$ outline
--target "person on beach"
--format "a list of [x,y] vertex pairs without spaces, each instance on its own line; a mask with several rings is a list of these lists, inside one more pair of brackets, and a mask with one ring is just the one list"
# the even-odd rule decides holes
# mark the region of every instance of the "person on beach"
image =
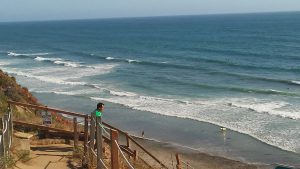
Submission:
[[97,105],[97,108],[95,112],[95,116],[98,117],[102,117],[102,114],[104,110],[104,103],[99,102]]

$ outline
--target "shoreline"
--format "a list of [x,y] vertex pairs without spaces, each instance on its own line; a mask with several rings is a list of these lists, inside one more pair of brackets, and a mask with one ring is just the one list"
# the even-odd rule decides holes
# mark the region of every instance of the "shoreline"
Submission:
[[179,154],[183,167],[188,164],[195,168],[199,168],[214,169],[212,168],[225,169],[237,168],[246,169],[270,169],[274,168],[274,165],[264,164],[249,163],[244,161],[240,161],[229,158],[206,153],[187,147],[170,143],[161,142],[156,140],[138,137],[134,136],[135,139],[144,146],[152,153],[159,157],[167,167],[172,168],[176,168],[176,161],[175,154]]
[[[291,166],[300,167],[300,155],[295,153],[286,151],[262,142],[250,136],[234,131],[228,130],[225,141],[223,136],[220,132],[219,126],[204,122],[193,120],[177,118],[135,110],[116,104],[105,102],[106,106],[106,110],[104,115],[103,120],[134,135],[139,136],[141,135],[142,131],[145,131],[145,138],[153,138],[153,140],[159,140],[159,142],[171,144],[181,145],[197,151],[215,156],[223,157],[250,164],[281,164]],[[49,106],[73,111],[89,113],[93,109],[97,102],[93,100],[78,96],[61,95],[48,93],[36,93],[32,92],[40,101]]]
[[[181,119],[177,117],[170,117],[163,115],[154,114],[149,112],[142,112],[126,108],[126,107],[116,104],[108,103],[104,103],[108,105],[108,111],[103,114],[109,119],[103,118],[115,126],[120,128],[125,131],[130,133],[146,148],[170,168],[175,166],[173,157],[177,152],[182,156],[182,160],[189,161],[189,164],[198,168],[200,166],[208,169],[217,167],[218,168],[246,168],[266,168],[267,165],[248,164],[248,162],[238,160],[234,160],[225,155],[219,155],[203,151],[189,147],[189,144],[179,143],[174,142],[172,143],[170,138],[164,139],[159,139],[162,137],[156,137],[155,135],[149,135],[149,131],[156,132],[156,134],[165,134],[165,136],[170,136],[178,133],[173,131],[164,132],[157,129],[167,129],[171,127],[167,125],[163,126],[163,124],[167,124],[170,119],[176,120],[178,121],[172,124],[179,124],[185,126],[184,128],[194,127],[196,125],[188,125],[181,122],[187,121],[192,122],[188,119]],[[65,109],[78,112],[78,104],[73,103],[80,103],[81,108],[80,112],[86,112],[92,107],[96,105],[95,100],[92,105],[90,99],[82,101],[79,99],[85,99],[82,97],[77,97],[53,94],[34,94],[38,96],[33,100],[40,100],[39,102],[47,105],[51,107],[55,107]],[[138,137],[137,133],[137,129],[142,129],[144,135],[144,129],[147,129],[146,134],[150,136],[146,139]],[[138,121],[133,120],[139,120],[150,124],[150,127],[144,126]],[[181,141],[190,140],[195,140],[188,137],[179,137]],[[143,153],[138,153],[144,160],[148,161]],[[153,122],[160,122],[160,125],[153,125]],[[122,112],[123,113],[119,115],[113,112]],[[171,155],[171,160],[167,158],[167,155]],[[125,121],[119,117],[126,117]],[[134,145],[132,145],[134,149],[139,150]],[[116,123],[120,119],[122,123]],[[198,121],[192,120],[193,124]],[[187,134],[194,134],[188,131]],[[141,112],[146,114],[141,116]],[[56,103],[50,101],[59,101]],[[83,102],[85,106],[81,106]],[[138,115],[134,115],[135,113],[139,113]],[[201,127],[197,128],[198,129],[202,129]],[[155,126],[159,128],[154,128]],[[157,140],[153,139],[157,138]],[[70,106],[75,105],[77,106]],[[136,118],[141,117],[143,118]]]

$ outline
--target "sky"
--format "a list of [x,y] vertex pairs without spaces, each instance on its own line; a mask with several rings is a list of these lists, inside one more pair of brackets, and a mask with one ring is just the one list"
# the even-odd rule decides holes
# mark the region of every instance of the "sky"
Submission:
[[99,18],[130,17],[159,16],[186,15],[219,14],[228,13],[246,13],[265,12],[288,11],[300,11],[300,0],[0,0],[0,22],[19,21],[48,20],[82,19]]

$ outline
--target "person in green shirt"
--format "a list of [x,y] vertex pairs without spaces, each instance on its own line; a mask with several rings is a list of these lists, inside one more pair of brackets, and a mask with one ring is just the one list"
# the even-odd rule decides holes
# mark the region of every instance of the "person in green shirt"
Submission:
[[104,103],[101,103],[101,102],[97,104],[97,108],[95,112],[96,117],[101,117],[104,110]]

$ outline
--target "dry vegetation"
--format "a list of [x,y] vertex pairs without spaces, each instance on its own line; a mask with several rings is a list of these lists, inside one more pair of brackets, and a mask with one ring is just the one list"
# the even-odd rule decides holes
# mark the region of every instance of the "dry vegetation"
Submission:
[[[37,99],[30,93],[26,87],[23,87],[18,84],[17,83],[15,78],[10,76],[2,71],[1,69],[0,71],[0,116],[1,116],[6,112],[8,107],[7,100],[10,100],[25,103],[34,104],[38,104]],[[12,107],[14,111],[13,117],[16,119],[22,120],[31,119],[35,120],[36,116],[34,112],[27,110],[23,110],[19,108],[13,107]]]
[[9,100],[7,99],[20,102],[33,104],[37,104],[37,99],[30,93],[26,87],[23,87],[16,83],[16,79],[15,78],[10,76],[6,73],[4,73],[1,69],[0,71],[0,112],[4,113],[7,109],[7,102],[5,101]]
[[[41,105],[38,101],[29,91],[26,87],[22,87],[21,85],[17,84],[15,77],[9,75],[1,70],[0,71],[0,116],[1,118],[5,111],[6,112],[8,107],[7,100],[9,100],[30,104]],[[13,116],[14,120],[18,120],[32,123],[41,124],[42,120],[40,114],[41,111],[34,110],[22,107],[18,107],[14,106],[12,107],[13,111]],[[67,129],[71,130],[73,126],[72,122],[68,119],[54,112],[51,112],[52,116],[53,123],[51,127],[55,127],[60,128]]]

